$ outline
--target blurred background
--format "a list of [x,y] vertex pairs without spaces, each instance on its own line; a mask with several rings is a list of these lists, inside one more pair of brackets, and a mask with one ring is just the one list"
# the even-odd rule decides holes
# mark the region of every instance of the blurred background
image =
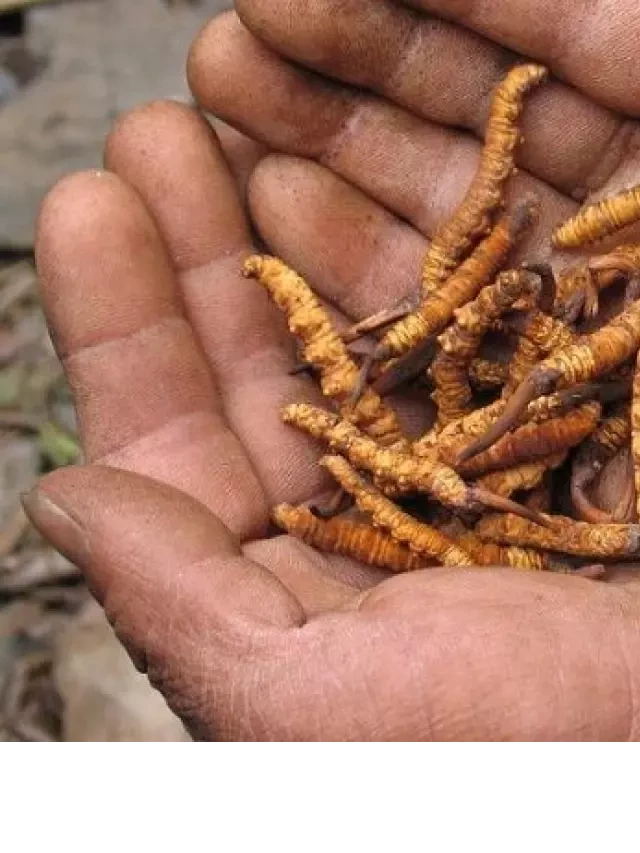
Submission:
[[73,408],[39,308],[33,256],[34,224],[41,198],[60,176],[72,170],[101,166],[103,140],[116,115],[132,106],[156,97],[189,98],[183,67],[190,42],[205,20],[231,4],[223,0],[0,0],[0,741],[175,741],[188,739],[182,727],[144,677],[136,673],[73,566],[45,545],[28,525],[19,498],[43,472],[80,461]]

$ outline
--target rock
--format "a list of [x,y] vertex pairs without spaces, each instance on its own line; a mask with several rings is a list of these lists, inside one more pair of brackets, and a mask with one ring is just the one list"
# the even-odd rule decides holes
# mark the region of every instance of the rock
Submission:
[[56,645],[54,660],[54,678],[63,703],[63,740],[77,742],[179,742],[190,740],[182,724],[169,709],[161,695],[151,687],[146,677],[138,673],[110,627],[102,610],[92,601],[80,613],[74,622],[63,631]]
[[58,178],[73,170],[101,167],[104,139],[115,117],[122,111],[152,98],[188,98],[184,69],[188,45],[207,19],[232,4],[226,0],[204,0],[197,4],[177,4],[170,9],[162,0],[89,0],[35,8],[28,13],[25,53],[39,61],[38,72],[17,94],[7,91],[13,82],[5,80],[4,96],[9,98],[0,107],[0,246],[25,247],[33,243],[34,224],[41,198]]

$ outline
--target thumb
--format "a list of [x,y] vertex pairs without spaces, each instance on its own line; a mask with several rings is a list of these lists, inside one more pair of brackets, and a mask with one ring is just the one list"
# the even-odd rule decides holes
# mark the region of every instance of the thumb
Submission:
[[136,474],[100,466],[65,468],[46,477],[24,499],[25,512],[40,533],[84,572],[92,590],[137,667],[146,674],[196,736],[209,737],[214,729],[224,736],[234,737],[234,721],[230,715],[232,686],[235,693],[256,682],[249,670],[261,656],[252,654],[261,644],[273,651],[281,641],[285,646],[287,629],[305,622],[301,605],[281,583],[264,568],[244,557],[236,540],[224,525],[200,503],[173,488]]

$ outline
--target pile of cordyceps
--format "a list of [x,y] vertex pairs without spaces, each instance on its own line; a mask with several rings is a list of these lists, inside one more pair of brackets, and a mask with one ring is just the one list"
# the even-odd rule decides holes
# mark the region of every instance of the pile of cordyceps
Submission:
[[[527,197],[505,212],[504,197],[520,138],[519,123],[527,93],[545,79],[547,71],[537,64],[514,67],[494,92],[481,159],[475,178],[456,213],[435,235],[423,264],[420,292],[415,300],[368,318],[341,335],[307,283],[275,257],[257,256],[247,259],[243,273],[258,280],[287,316],[290,330],[299,340],[304,364],[317,375],[330,409],[299,403],[285,407],[283,419],[331,449],[321,463],[337,481],[337,498],[325,510],[280,505],[272,514],[277,525],[323,551],[348,555],[368,564],[402,572],[439,564],[454,567],[507,566],[522,570],[549,570],[601,578],[605,564],[640,557],[640,526],[629,522],[636,509],[606,511],[593,501],[591,487],[606,463],[626,448],[633,462],[638,495],[640,491],[640,370],[633,372],[640,344],[640,245],[621,245],[555,275],[549,265],[532,263],[508,269],[508,257],[536,218],[537,199]],[[583,209],[552,234],[557,248],[586,247],[640,218],[640,187]],[[415,440],[404,434],[387,395],[416,379],[431,386],[438,417],[429,431]],[[616,283],[626,288],[624,301],[616,316],[585,332],[585,322],[598,316],[600,292]],[[498,335],[511,347],[507,361],[481,358],[486,336]],[[554,478],[559,473],[570,483],[571,509],[555,515]],[[372,335],[372,347],[362,360],[353,355],[353,341]],[[358,520],[349,512],[354,505],[366,519]]]

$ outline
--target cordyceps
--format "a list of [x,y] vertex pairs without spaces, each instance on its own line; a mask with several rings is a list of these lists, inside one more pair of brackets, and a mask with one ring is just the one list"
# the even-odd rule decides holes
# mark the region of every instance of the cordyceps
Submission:
[[337,402],[343,411],[349,408],[349,416],[368,434],[385,444],[403,443],[404,439],[393,410],[374,392],[366,388],[352,411],[349,405],[359,378],[359,370],[349,354],[343,341],[335,330],[328,314],[304,279],[276,258],[256,255],[247,259],[244,265],[244,275],[257,279],[266,289],[273,300],[287,315],[290,331],[302,340],[304,361],[318,369],[323,393]]
[[413,552],[427,558],[435,559],[443,565],[459,567],[472,566],[474,562],[466,552],[436,529],[418,521],[403,511],[357,474],[354,468],[343,457],[325,457],[322,461],[323,466],[330,472],[345,491],[352,495],[359,509],[370,515],[375,526],[385,529],[393,539],[405,545]]
[[406,548],[390,537],[368,525],[341,518],[325,520],[316,517],[311,510],[303,506],[294,507],[286,504],[281,504],[274,509],[272,515],[274,521],[279,527],[321,551],[353,558],[367,565],[386,569],[395,572],[415,571],[426,566],[428,562],[416,553]]
[[[521,571],[549,571],[559,573],[573,573],[576,569],[567,561],[559,558],[546,551],[533,548],[523,548],[512,545],[503,546],[483,540],[477,534],[470,530],[458,519],[451,517],[438,522],[438,529],[451,539],[455,540],[472,558],[478,567],[489,567],[504,566]],[[594,575],[592,566],[589,575]]]
[[[244,275],[258,280],[285,315],[310,381],[319,381],[328,409],[293,401],[282,410],[283,422],[302,431],[332,451],[320,462],[341,488],[329,512],[281,503],[271,514],[279,527],[317,549],[395,572],[413,572],[438,566],[460,569],[502,567],[516,571],[559,572],[589,579],[603,579],[607,562],[640,561],[640,524],[624,523],[636,518],[630,499],[640,495],[640,245],[626,243],[582,259],[558,273],[528,246],[527,263],[507,269],[511,252],[538,216],[536,199],[514,197],[505,213],[504,196],[520,137],[519,122],[527,92],[547,75],[543,68],[529,63],[510,70],[494,94],[480,164],[472,184],[452,219],[440,228],[412,281],[398,282],[398,291],[413,295],[356,323],[340,336],[327,311],[304,279],[275,257],[255,255],[245,261]],[[640,217],[640,188],[586,208],[552,235],[557,246],[581,246],[611,235]],[[385,394],[409,388],[413,416],[404,432]],[[430,425],[420,436],[409,432],[421,400]],[[614,283],[626,284],[625,301],[600,308]],[[611,510],[608,514],[590,502],[591,492]],[[365,337],[351,352],[346,344]]]
[[481,519],[476,526],[475,533],[483,539],[501,544],[537,548],[587,558],[628,560],[640,557],[640,524],[593,524],[575,521],[569,518],[554,516],[547,516],[550,526],[543,527],[516,516],[505,515],[495,516],[491,515]]
[[467,479],[479,477],[493,471],[510,468],[528,461],[542,459],[576,447],[594,431],[598,424],[601,413],[601,404],[597,401],[590,401],[572,411],[558,417],[552,418],[541,423],[530,423],[505,436],[486,451],[466,461],[455,465],[456,470]]
[[521,314],[509,320],[508,325],[520,337],[509,366],[509,371],[502,395],[505,399],[511,396],[516,389],[540,360],[559,348],[574,343],[577,337],[574,331],[561,320],[553,318],[543,311],[535,308],[525,314]]
[[[466,449],[474,440],[490,431],[506,409],[508,401],[500,399],[451,422],[441,429],[434,427],[413,443],[412,452],[418,456],[436,456],[455,465],[464,457]],[[531,401],[517,426],[529,423],[540,425],[547,421],[567,414],[571,409],[588,401],[610,397],[617,400],[624,396],[628,386],[626,382],[620,383],[615,382],[610,389],[605,386],[586,384]]]
[[535,303],[541,280],[533,273],[521,269],[508,271],[499,275],[495,284],[484,288],[476,299],[456,311],[455,320],[438,339],[440,350],[433,363],[432,373],[436,388],[433,398],[438,408],[438,423],[443,426],[469,413],[472,409],[473,393],[470,382],[469,367],[480,347],[484,336],[494,323],[520,299],[526,297]]
[[503,205],[505,184],[514,171],[516,150],[521,140],[519,124],[526,94],[546,78],[547,70],[540,65],[526,64],[514,67],[498,85],[493,96],[485,132],[485,141],[478,170],[461,204],[450,221],[446,222],[435,235],[424,262],[422,273],[423,292],[427,296],[438,291],[458,265],[460,259],[466,256],[480,237],[490,229],[492,213]]
[[454,470],[432,458],[416,456],[397,447],[383,447],[360,432],[354,424],[320,408],[305,404],[295,404],[285,408],[283,415],[284,422],[293,425],[315,438],[325,442],[328,446],[344,455],[355,467],[368,471],[380,481],[397,486],[402,490],[411,489],[416,492],[429,494],[445,506],[460,511],[472,512],[486,508],[494,508],[502,512],[513,512],[544,524],[544,520],[539,515],[512,501],[502,498],[479,487],[466,484]]
[[557,228],[553,235],[553,243],[558,248],[577,248],[588,245],[615,233],[619,230],[640,220],[640,186],[636,186],[613,197],[583,207],[578,214]]
[[[408,352],[419,345],[424,348],[426,342],[443,331],[453,316],[454,311],[476,298],[481,290],[503,266],[510,251],[531,225],[537,212],[537,201],[533,198],[527,198],[517,206],[512,214],[504,214],[487,238],[478,246],[474,252],[437,291],[425,296],[418,309],[394,325],[375,347],[363,370],[363,382],[367,378],[371,365]],[[402,363],[389,369],[394,375],[402,372]]]
[[523,548],[515,546],[503,546],[484,541],[470,530],[460,534],[458,540],[460,544],[480,566],[506,566],[521,571],[562,571],[567,570],[566,564],[561,564],[559,560],[555,560],[546,552],[530,548]]
[[461,455],[460,461],[465,461],[486,450],[513,428],[530,403],[537,398],[552,391],[557,384],[568,387],[587,382],[610,373],[635,355],[640,347],[640,300],[630,305],[615,318],[590,335],[586,335],[567,347],[560,348],[534,368],[509,399],[503,413],[485,435],[470,444]]
[[478,485],[504,497],[510,497],[515,493],[521,491],[532,491],[538,488],[543,482],[547,474],[562,465],[566,458],[567,454],[564,452],[544,457],[538,461],[520,463],[512,467],[486,474],[477,480]]
[[375,525],[389,531],[390,535],[415,552],[438,560],[442,565],[460,568],[505,566],[524,571],[555,570],[559,563],[540,551],[510,547],[503,547],[484,542],[470,531],[457,529],[450,536],[434,527],[417,521],[386,499],[368,483],[342,457],[327,457],[321,462],[347,492],[352,494],[359,508],[370,515]]

